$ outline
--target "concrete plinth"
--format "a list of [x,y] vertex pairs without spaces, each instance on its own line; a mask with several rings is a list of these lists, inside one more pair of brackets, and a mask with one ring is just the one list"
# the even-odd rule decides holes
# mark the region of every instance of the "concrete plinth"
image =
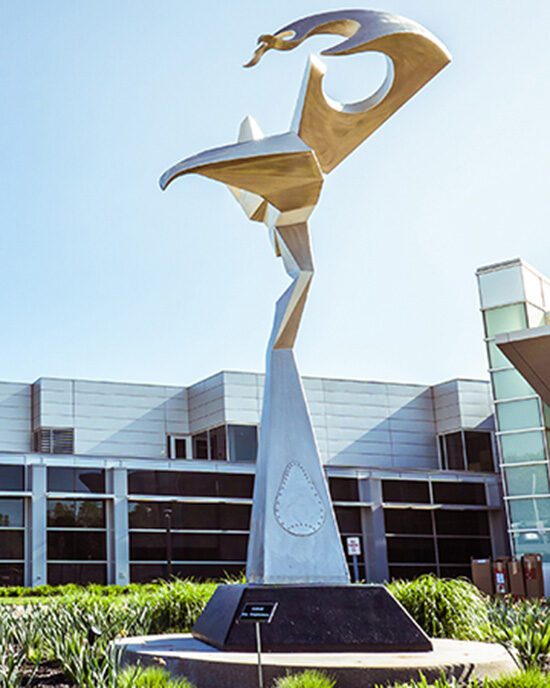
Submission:
[[[269,687],[273,679],[289,672],[296,673],[311,668],[318,668],[332,675],[337,681],[338,688],[373,688],[378,684],[386,684],[418,678],[421,672],[430,680],[438,678],[442,671],[448,676],[462,678],[472,675],[494,677],[514,671],[515,667],[507,652],[498,645],[476,642],[434,639],[434,651],[413,653],[266,653],[263,657],[265,684]],[[222,652],[187,635],[147,636],[118,640],[117,644],[123,651],[124,664],[163,665],[175,676],[185,676],[198,688],[258,688],[257,657],[255,653]]]

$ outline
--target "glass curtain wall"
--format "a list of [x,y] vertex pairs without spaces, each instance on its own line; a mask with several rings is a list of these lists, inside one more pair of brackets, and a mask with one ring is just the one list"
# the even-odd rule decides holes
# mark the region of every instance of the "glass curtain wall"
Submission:
[[486,346],[495,405],[497,436],[500,448],[501,467],[506,498],[509,529],[513,549],[516,555],[531,552],[542,552],[546,561],[550,561],[550,495],[548,443],[550,424],[550,410],[495,344],[495,337],[500,334],[530,328],[539,327],[547,323],[546,312],[550,310],[550,282],[520,260],[477,270]]

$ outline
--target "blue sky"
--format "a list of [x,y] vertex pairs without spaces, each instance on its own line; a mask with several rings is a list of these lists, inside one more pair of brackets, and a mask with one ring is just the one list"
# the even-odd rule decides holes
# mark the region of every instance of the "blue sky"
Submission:
[[[281,264],[273,256],[264,227],[249,222],[224,187],[199,176],[181,179],[162,194],[156,180],[168,166],[194,152],[233,141],[243,116],[253,114],[267,134],[288,128],[308,54],[334,43],[334,38],[315,38],[291,53],[269,53],[254,70],[240,68],[251,55],[257,37],[310,13],[349,6],[349,2],[301,0],[212,2],[120,0],[4,0],[0,4],[0,81],[3,97],[0,110],[1,310],[0,379],[31,381],[42,375],[188,384],[221,369],[262,370],[275,299],[288,283]],[[417,19],[445,42],[454,62],[329,176],[311,223],[317,271],[296,351],[303,374],[385,380],[435,382],[457,376],[487,376],[474,272],[479,266],[520,255],[544,273],[550,273],[550,136],[550,53],[548,46],[550,3],[546,0],[389,0],[373,6]],[[345,101],[363,97],[383,79],[383,62],[379,55],[328,58],[327,92]]]

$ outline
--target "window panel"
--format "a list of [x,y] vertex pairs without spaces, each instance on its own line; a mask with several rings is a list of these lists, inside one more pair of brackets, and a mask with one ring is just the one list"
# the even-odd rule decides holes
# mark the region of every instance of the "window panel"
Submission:
[[193,459],[208,459],[208,439],[207,432],[197,434],[192,437],[193,449]]
[[503,463],[510,463],[536,461],[545,461],[545,456],[544,437],[542,431],[533,431],[514,434],[508,434],[500,436],[501,451]]
[[[250,514],[251,507],[247,505],[227,504],[186,504],[172,503],[172,526],[174,530],[181,529],[220,530],[249,530]],[[166,524],[163,518],[163,511],[169,505],[165,503],[137,502],[129,504],[129,527],[135,529],[149,528],[154,529],[165,528]]]
[[512,364],[502,351],[498,347],[492,339],[487,344],[489,363],[491,368],[495,368],[512,367]]
[[102,561],[106,559],[106,536],[105,532],[69,531],[65,532],[61,531],[49,531],[47,535],[48,547],[48,560],[77,560],[84,561],[89,560]]
[[[178,561],[246,561],[248,535],[229,535],[189,534],[173,533],[172,538],[172,544],[173,560]],[[166,543],[166,535],[162,533],[130,533],[130,559],[136,561],[166,561],[167,557]]]
[[435,503],[448,504],[479,505],[486,505],[485,487],[483,483],[459,482],[433,482],[434,499]]
[[548,470],[547,464],[543,464],[531,466],[509,467],[505,468],[505,475],[508,494],[511,496],[527,496],[541,494],[550,494]]
[[501,403],[496,405],[499,428],[502,431],[536,428],[541,426],[541,418],[540,414],[539,403],[537,399],[525,400]]
[[0,501],[0,527],[24,527],[24,501],[22,498],[18,499],[6,499],[2,498]]
[[485,311],[484,314],[486,333],[487,337],[491,337],[497,334],[523,329],[527,327],[525,308],[523,304],[517,304],[506,306]]
[[353,478],[329,478],[328,481],[331,498],[335,501],[345,501],[358,502],[359,498],[358,481]]
[[524,293],[521,268],[519,265],[508,268],[483,273],[478,276],[481,301],[483,307],[488,308],[502,304],[520,301],[524,300]]
[[550,498],[546,499],[521,499],[509,501],[509,509],[511,524],[512,528],[532,528],[536,529],[545,528],[550,528]]
[[530,304],[527,304],[528,326],[530,328],[535,328],[543,326],[546,324],[546,316],[545,311]]
[[469,564],[472,558],[488,558],[492,555],[490,538],[472,538],[462,539],[456,538],[448,539],[438,538],[437,542],[438,544],[439,560],[441,564]]
[[150,471],[137,470],[128,472],[128,488],[129,494],[157,495],[175,496],[236,497],[251,498],[253,489],[254,476],[250,475],[184,471]]
[[8,530],[2,530],[0,533],[0,560],[5,559],[24,560],[24,530],[16,530],[12,531]]
[[471,565],[464,566],[458,565],[453,565],[441,566],[439,576],[443,578],[458,578],[458,577],[471,579],[472,576],[471,571]]
[[502,400],[529,396],[533,396],[535,393],[533,389],[518,371],[514,369],[495,371],[492,375],[495,395],[495,399]]
[[257,453],[257,427],[244,425],[228,425],[229,460],[233,462],[255,462]]
[[463,444],[461,432],[457,432],[444,435],[446,460],[446,468],[450,470],[465,470],[464,461]]
[[435,565],[429,566],[423,565],[425,566],[389,566],[389,572],[390,580],[412,580],[424,574],[437,574],[437,569]]
[[73,563],[67,564],[52,563],[48,565],[48,585],[61,585],[69,583],[74,583],[82,585],[93,583],[107,585],[106,564]]
[[103,493],[105,492],[105,471],[101,469],[62,467],[48,467],[48,491],[53,492]]
[[48,502],[47,523],[49,527],[68,527],[97,528],[105,528],[105,505],[103,501],[80,500],[50,500]]
[[0,490],[7,491],[11,490],[16,491],[23,491],[25,488],[25,470],[23,466],[2,465],[0,468]]
[[[244,566],[227,563],[222,565],[212,564],[173,564],[173,575],[182,578],[187,578],[191,577],[197,580],[201,581],[226,579],[228,576],[237,577],[242,575],[244,570]],[[131,582],[136,583],[145,583],[165,578],[166,574],[166,567],[162,564],[131,564],[130,569]]]
[[422,481],[392,480],[383,480],[382,484],[383,498],[384,502],[409,503],[430,503],[429,487],[429,483]]
[[491,433],[466,431],[464,434],[465,438],[467,462],[468,470],[480,472],[494,472],[494,468]]
[[485,535],[490,536],[488,512],[482,511],[465,511],[437,510],[435,514],[436,531],[438,535],[478,535],[483,536]]
[[0,563],[0,586],[24,586],[24,565],[17,563]]
[[435,550],[433,538],[394,537],[387,539],[388,562],[393,563],[435,563]]
[[340,533],[351,534],[362,534],[361,519],[361,512],[360,508],[340,507],[335,507],[335,513]]
[[433,532],[431,513],[425,510],[403,509],[390,509],[384,508],[385,527],[386,533],[399,534],[420,534],[431,535]]
[[516,553],[518,556],[535,553],[543,555],[545,563],[546,562],[550,561],[550,532],[533,531],[529,533],[523,533],[514,535],[514,542]]
[[209,430],[210,444],[210,458],[213,460],[227,460],[226,435],[226,430],[225,425]]

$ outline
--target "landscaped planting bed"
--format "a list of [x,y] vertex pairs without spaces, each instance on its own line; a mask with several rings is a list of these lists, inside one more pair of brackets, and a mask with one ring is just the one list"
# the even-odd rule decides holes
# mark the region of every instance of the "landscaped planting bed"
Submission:
[[[120,587],[91,586],[83,588],[77,586],[0,589],[0,688],[40,687],[63,688],[190,688],[186,681],[170,679],[161,667],[145,672],[131,669],[122,674],[117,667],[118,659],[110,644],[113,639],[126,636],[188,631],[213,593],[217,584],[175,580],[169,583]],[[394,582],[388,587],[430,636],[440,638],[470,639],[498,642],[506,647],[523,673],[502,680],[482,683],[470,682],[466,688],[550,688],[549,662],[550,648],[550,609],[547,601],[491,601],[466,580],[440,580],[432,576],[423,576],[413,582]],[[339,688],[330,677],[316,671],[280,678],[275,688]],[[433,688],[459,688],[457,684],[442,679]],[[421,679],[400,688],[429,688]]]

